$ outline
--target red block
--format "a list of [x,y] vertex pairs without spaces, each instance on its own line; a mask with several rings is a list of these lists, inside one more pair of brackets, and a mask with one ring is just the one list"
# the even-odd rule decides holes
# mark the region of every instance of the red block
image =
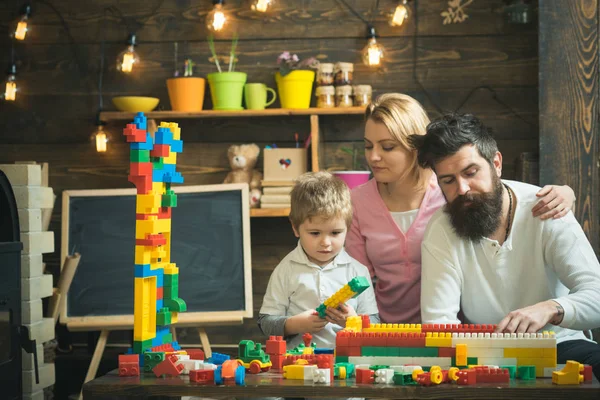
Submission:
[[159,213],[157,215],[157,219],[169,219],[171,218],[171,214],[172,208],[170,207],[162,207],[159,209]]
[[138,175],[128,175],[128,181],[134,184],[137,190],[137,194],[145,194],[149,193],[152,189],[152,174],[140,176]]
[[139,362],[140,356],[137,354],[120,354],[118,359],[119,363],[122,362],[134,362],[139,364]]
[[350,332],[348,342],[348,346],[355,347],[359,347],[363,345],[364,335],[366,335],[367,334],[363,333]]
[[189,381],[193,382],[205,384],[214,384],[214,370],[210,369],[205,370],[190,370],[189,375]]
[[153,157],[168,157],[169,155],[170,149],[170,145],[164,144],[155,144],[153,148],[154,149],[150,151],[150,156]]
[[156,346],[155,346],[151,348],[151,352],[165,352],[165,353],[169,352],[173,352],[175,351],[171,344],[164,344]]
[[341,347],[337,345],[335,351],[337,356],[348,356],[348,346],[343,346]]
[[438,350],[438,357],[455,357],[456,355],[456,348],[448,347],[440,347]]
[[272,364],[271,370],[274,371],[281,371],[283,367],[283,363],[285,359],[285,355],[270,355],[270,359]]
[[592,382],[593,373],[592,366],[590,365],[584,365],[584,373],[583,371],[584,382]]
[[148,234],[145,239],[136,239],[136,245],[152,246],[165,245],[166,245],[166,238],[162,235],[164,234]]
[[359,383],[370,384],[374,383],[374,371],[369,369],[359,368],[355,370],[356,378],[356,383]]
[[127,124],[125,129],[123,129],[123,133],[126,137],[127,142],[131,143],[134,142],[138,143],[141,142],[146,142],[146,131],[142,129],[138,129],[135,124]]
[[156,299],[158,300],[163,299],[163,287],[159,287],[157,288],[157,292]]
[[431,374],[430,372],[426,372],[418,375],[416,380],[419,385],[424,386],[430,386],[432,385],[431,378]]
[[138,362],[119,362],[119,376],[123,377],[128,376],[138,376],[140,375],[139,366]]
[[477,383],[477,378],[476,371],[473,369],[466,369],[457,372],[458,379],[457,382],[458,385],[473,385]]
[[132,176],[143,176],[150,175],[151,179],[152,177],[152,167],[153,167],[151,162],[131,162],[130,165],[130,170],[129,174]]
[[[336,350],[340,347],[344,347],[349,345],[349,332],[342,331],[338,331],[336,335]],[[267,341],[267,345],[268,347],[268,343]]]
[[205,354],[203,350],[201,349],[185,349],[186,353],[190,356],[190,359],[195,360],[204,360],[205,358]]
[[180,375],[184,368],[183,364],[175,364],[178,359],[176,355],[172,355],[165,358],[165,360],[160,363],[153,368],[153,372],[155,373],[156,377],[161,377],[162,375],[169,376],[176,376]]
[[508,369],[494,368],[490,369],[486,368],[476,368],[476,379],[477,383],[510,383],[510,377]]
[[361,315],[362,323],[362,328],[365,329],[370,327],[370,319],[368,315]]
[[350,346],[346,349],[348,349],[347,354],[349,356],[361,356],[361,347],[355,346]]
[[266,343],[266,348],[265,352],[270,355],[281,355],[285,354],[286,350],[286,342],[282,336],[270,336]]

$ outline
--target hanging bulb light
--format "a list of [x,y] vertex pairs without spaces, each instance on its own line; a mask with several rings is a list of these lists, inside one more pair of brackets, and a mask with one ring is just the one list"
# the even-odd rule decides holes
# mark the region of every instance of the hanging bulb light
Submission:
[[117,70],[127,73],[131,73],[135,64],[139,64],[140,60],[138,55],[135,50],[136,42],[136,34],[130,34],[128,40],[128,47],[118,55],[117,60]]
[[270,8],[271,10],[275,2],[275,0],[254,0],[254,1],[251,7],[253,11],[264,12],[262,13],[269,11]]
[[95,146],[97,152],[102,153],[107,151],[107,143],[109,142],[110,136],[107,132],[104,131],[104,125],[106,124],[99,119],[99,113],[95,123],[96,127],[90,138],[92,142]]
[[22,9],[21,14],[21,18],[17,25],[14,36],[18,40],[24,40],[28,29],[28,19],[31,15],[31,7],[29,4],[25,4]]
[[226,2],[223,0],[213,0],[213,10],[207,14],[206,23],[207,28],[211,31],[216,32],[221,31],[224,27],[227,22],[228,18],[225,12],[223,7]]
[[16,99],[17,86],[16,81],[16,65],[12,63],[7,71],[7,79],[5,84],[5,88],[4,99],[8,101],[15,101]]
[[364,64],[368,66],[373,67],[381,65],[382,61],[385,56],[385,50],[381,44],[377,42],[376,37],[377,37],[376,32],[374,27],[369,26],[367,30],[367,34],[368,42],[362,51],[362,55]]
[[397,27],[401,26],[409,19],[410,13],[410,9],[408,5],[408,0],[401,0],[403,1],[399,4],[397,6],[390,15],[391,15],[389,22],[390,26]]

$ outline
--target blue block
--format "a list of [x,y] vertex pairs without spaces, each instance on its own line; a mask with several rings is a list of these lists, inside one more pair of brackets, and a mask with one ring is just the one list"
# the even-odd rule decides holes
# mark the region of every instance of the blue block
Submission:
[[154,145],[152,141],[152,138],[149,133],[146,132],[146,141],[144,142],[134,142],[130,143],[130,149],[139,150],[153,150]]
[[314,350],[314,354],[334,354],[334,349],[324,348],[315,348]]
[[157,132],[155,132],[155,144],[163,144],[172,145],[173,141],[172,133],[170,129],[166,127],[159,127]]
[[183,141],[181,140],[172,140],[171,144],[170,145],[170,151],[173,152],[177,153],[181,153],[183,149]]
[[172,345],[175,350],[181,350],[181,346],[179,345],[177,341],[174,341],[173,343],[172,341]]
[[162,340],[162,336],[163,336],[170,333],[170,331],[169,327],[157,327],[156,330],[156,336],[161,338]]
[[134,118],[134,122],[136,125],[138,129],[148,130],[147,129],[147,119],[144,114],[143,112],[138,112]]
[[162,336],[157,335],[156,337],[152,339],[152,342],[151,347],[159,346],[163,344],[162,341]]
[[157,299],[156,304],[156,309],[157,313],[162,307],[163,309],[163,299]]
[[244,367],[242,366],[238,366],[235,371],[235,381],[236,385],[243,386],[245,383],[245,374],[246,372]]
[[142,278],[154,276],[156,275],[155,271],[150,270],[150,264],[140,265],[136,264],[134,267],[134,277],[137,278]]
[[214,376],[215,384],[217,385],[221,385],[223,384],[222,373],[222,367],[220,366],[215,369],[214,372]]
[[163,182],[176,183],[183,183],[184,181],[183,176],[178,172],[174,172],[173,174],[169,173],[164,175]]
[[221,365],[225,361],[230,359],[230,356],[225,354],[217,353],[213,352],[212,355],[206,362],[211,363],[217,365]]

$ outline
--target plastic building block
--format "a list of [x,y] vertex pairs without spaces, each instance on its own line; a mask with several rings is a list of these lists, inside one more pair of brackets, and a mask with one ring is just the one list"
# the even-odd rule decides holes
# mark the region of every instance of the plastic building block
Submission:
[[119,355],[119,376],[140,376],[139,355]]
[[313,369],[313,382],[316,383],[331,383],[331,370],[329,369]]
[[189,378],[191,382],[206,384],[214,384],[215,380],[214,373],[214,369],[200,369],[194,370],[189,371]]
[[213,352],[210,358],[209,357],[206,361],[213,364],[219,365],[223,364],[223,362],[230,359],[230,356],[224,354]]
[[389,369],[383,368],[385,369],[379,369],[375,371],[375,383],[378,383],[389,384],[393,383],[394,374],[394,370],[393,369]]
[[413,380],[412,375],[412,373],[395,373],[393,379],[394,384],[399,385],[405,386],[408,385],[416,385],[417,383]]
[[509,373],[510,379],[516,379],[517,375],[517,366],[515,365],[501,365],[500,368],[505,369],[507,369]]
[[200,365],[202,362],[201,360],[197,360],[185,359],[184,360],[180,359],[177,363],[183,365],[184,369],[181,373],[183,375],[188,375],[190,371],[199,369]]
[[370,384],[374,383],[374,379],[375,371],[369,369],[361,368],[357,368],[355,372],[356,374],[356,381],[357,385],[359,383]]
[[593,369],[591,365],[584,365],[584,370],[583,374],[584,378],[583,382],[592,382],[593,376]]
[[286,351],[286,342],[282,336],[270,336],[266,343],[266,350],[265,352],[271,356],[276,355],[284,355]]
[[486,367],[479,367],[475,369],[476,373],[476,377],[477,383],[510,383],[510,378],[509,371],[506,369],[494,368],[490,369]]
[[339,290],[326,300],[325,302],[318,306],[316,310],[321,318],[325,318],[326,314],[325,312],[328,307],[335,308],[339,307],[339,305],[360,294],[370,286],[368,280],[364,277],[360,276],[354,278],[351,280]]
[[187,354],[190,356],[190,359],[197,360],[204,360],[205,358],[205,354],[203,350],[201,349],[186,349]]
[[467,364],[467,345],[465,344],[457,344],[456,347],[456,366],[466,366]]
[[304,333],[302,337],[303,341],[305,347],[310,347],[311,345],[312,335],[309,333]]
[[283,375],[284,379],[301,380],[313,380],[313,371],[319,368],[315,365],[288,365],[283,367]]
[[552,383],[559,385],[566,385],[579,384],[584,381],[584,365],[580,363],[575,361],[569,360],[563,369],[559,371],[554,371],[552,374]]
[[238,366],[235,371],[235,384],[241,386],[245,384],[246,369],[242,366]]
[[315,348],[313,353],[318,355],[321,354],[329,354],[333,355],[335,351],[334,349],[324,348]]
[[222,368],[223,367],[219,366],[214,370],[214,383],[217,385],[222,385],[223,383],[222,372]]
[[535,380],[536,378],[536,371],[535,366],[531,366],[527,365],[529,366],[518,366],[517,369],[517,378],[521,380]]
[[156,377],[167,376],[177,376],[181,374],[184,368],[183,365],[177,364],[177,357],[173,355],[172,356],[166,357],[164,361],[161,362],[152,369],[156,376]]

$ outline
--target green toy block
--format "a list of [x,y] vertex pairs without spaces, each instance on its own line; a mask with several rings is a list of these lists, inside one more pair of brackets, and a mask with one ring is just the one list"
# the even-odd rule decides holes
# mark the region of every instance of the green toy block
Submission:
[[150,160],[150,151],[148,150],[131,150],[130,153],[130,162],[149,162]]
[[400,354],[400,348],[396,347],[386,347],[386,352],[385,356],[394,357],[398,357]]
[[500,368],[504,369],[508,369],[509,373],[510,379],[516,379],[516,377],[517,367],[514,365],[510,365],[508,366],[500,366]]
[[173,342],[172,334],[170,333],[163,335],[162,340],[162,344],[169,344]]
[[153,164],[153,169],[163,169],[164,167],[164,161],[163,157],[151,157],[151,160]]
[[412,373],[395,373],[393,377],[394,384],[399,385],[405,386],[410,385],[417,385],[417,382],[414,381],[412,377]]
[[438,347],[399,347],[399,352],[398,356],[401,357],[438,357]]
[[144,354],[144,371],[147,372],[151,372],[153,368],[165,359],[165,353],[163,352],[147,352],[145,353]]
[[377,347],[365,346],[361,348],[361,356],[387,356],[387,352],[388,348],[384,347]]
[[517,371],[517,375],[518,379],[527,381],[536,379],[536,367],[534,366],[518,366]]
[[[178,279],[168,279],[171,281],[168,285],[165,281],[163,288],[163,299],[173,299],[178,297]],[[169,274],[165,274],[164,277],[169,276]]]
[[355,372],[355,368],[354,364],[348,363],[347,361],[345,362],[336,362],[336,364],[334,364],[334,377],[339,377],[339,368],[341,367],[345,367],[346,371],[346,379],[350,378],[355,375],[354,374]]
[[[348,363],[349,359],[349,357],[347,356],[336,356],[335,359],[335,363],[338,364],[343,364]],[[349,365],[354,365],[352,364],[351,364]]]
[[472,365],[478,365],[478,358],[476,357],[467,357],[467,366]]
[[164,207],[176,207],[177,205],[177,195],[171,190],[172,191],[167,191],[167,193],[161,196],[161,206]]
[[361,293],[365,290],[370,287],[370,285],[366,277],[362,276],[358,276],[358,277],[353,278],[348,284],[351,290],[356,293],[354,297]]
[[380,369],[389,369],[389,366],[387,365],[372,365],[368,367],[370,368],[368,369],[376,371]]
[[179,298],[170,299],[168,298],[164,298],[163,301],[163,305],[173,312],[185,312],[187,308],[186,302]]
[[171,313],[168,308],[164,307],[157,312],[156,321],[157,326],[163,326],[170,325],[172,316]]
[[133,352],[137,354],[141,354],[147,349],[151,348],[152,346],[152,339],[148,339],[150,340],[142,341],[134,341],[133,346]]
[[327,307],[324,304],[320,304],[316,309],[317,312],[321,318],[325,318],[326,316],[326,311]]

